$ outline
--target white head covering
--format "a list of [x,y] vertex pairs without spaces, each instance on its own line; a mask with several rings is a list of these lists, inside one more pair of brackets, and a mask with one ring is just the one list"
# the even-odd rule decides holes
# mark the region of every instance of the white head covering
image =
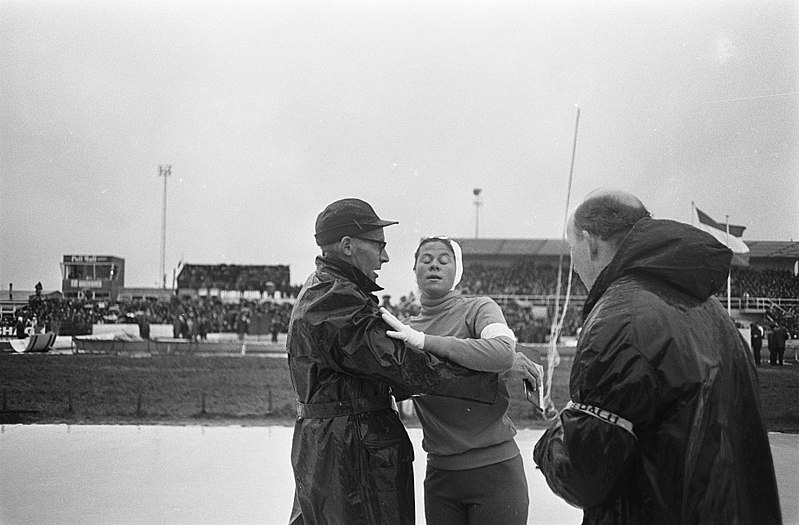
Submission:
[[460,281],[462,277],[463,271],[462,250],[457,242],[451,239],[449,239],[450,244],[453,250],[455,261],[456,266],[455,271],[455,276],[451,290],[454,290],[457,285]]

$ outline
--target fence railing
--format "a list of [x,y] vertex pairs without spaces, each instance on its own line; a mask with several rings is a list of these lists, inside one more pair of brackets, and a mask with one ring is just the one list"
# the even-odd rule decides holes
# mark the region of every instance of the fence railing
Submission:
[[[799,298],[740,297],[730,297],[730,308],[738,310],[753,310],[765,312],[773,306],[777,306],[785,310],[789,310],[795,307],[799,307]],[[513,303],[525,306],[547,307],[554,306],[556,297],[554,294],[548,295],[523,295],[501,294],[465,294],[469,296],[488,296],[501,306]],[[582,306],[585,302],[587,295],[571,295],[568,302],[573,306]],[[727,296],[721,295],[718,299],[726,306]],[[559,305],[564,305],[565,295],[561,295]]]
[[[731,309],[742,310],[768,311],[772,306],[777,306],[784,310],[789,310],[795,307],[799,307],[799,298],[779,298],[757,297],[730,297],[730,305]],[[720,296],[719,299],[726,307],[727,301],[726,296]]]
[[[471,297],[477,296],[489,297],[499,304],[500,306],[504,306],[510,303],[514,303],[525,306],[534,306],[538,307],[543,306],[547,307],[555,305],[557,296],[553,294],[547,295],[524,295],[502,294],[464,294]],[[570,304],[574,306],[581,306],[585,301],[587,296],[583,295],[572,295],[569,299]],[[566,296],[562,295],[559,301],[561,307],[564,303]]]

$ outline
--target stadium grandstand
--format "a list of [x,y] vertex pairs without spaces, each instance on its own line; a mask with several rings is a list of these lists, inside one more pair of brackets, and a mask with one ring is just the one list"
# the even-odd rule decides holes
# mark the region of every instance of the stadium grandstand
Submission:
[[[501,306],[509,325],[521,342],[544,343],[549,336],[551,320],[555,311],[558,288],[558,266],[562,264],[560,298],[557,302],[562,309],[568,288],[569,268],[569,246],[560,240],[544,239],[484,239],[464,238],[456,240],[461,246],[463,252],[464,272],[460,287],[463,294],[489,296]],[[563,335],[574,335],[581,323],[581,310],[587,294],[586,289],[575,275],[573,279],[569,302],[562,331]]]
[[[542,342],[548,334],[556,299],[558,267],[562,263],[561,295],[560,306],[567,289],[570,260],[568,246],[559,240],[465,238],[456,240],[463,248],[464,274],[460,287],[464,294],[489,296],[502,306],[509,324],[521,342]],[[769,241],[749,241],[749,262],[747,267],[734,266],[732,270],[729,303],[731,316],[740,327],[747,326],[752,322],[767,324],[778,322],[786,326],[795,336],[799,334],[799,242]],[[581,311],[588,292],[575,273],[572,277],[571,293],[563,330],[564,335],[573,335],[581,323]],[[727,304],[727,291],[724,287],[717,294],[723,304]]]
[[[124,288],[122,271],[113,272],[120,290],[116,299],[88,293],[78,294],[69,274],[64,275],[64,285],[70,296],[57,292],[10,290],[0,300],[2,312],[2,336],[10,337],[20,316],[29,324],[33,318],[61,336],[91,333],[92,325],[109,323],[172,324],[175,337],[202,339],[209,332],[236,332],[240,335],[285,332],[292,305],[300,287],[291,285],[289,267],[284,265],[184,264],[176,280],[175,289]],[[521,342],[546,342],[556,303],[562,307],[568,287],[570,258],[567,245],[559,240],[543,239],[482,239],[456,238],[463,250],[464,274],[459,288],[465,295],[489,295],[502,307],[508,322]],[[730,308],[731,317],[743,328],[753,322],[768,326],[778,323],[784,325],[796,338],[799,334],[799,242],[749,241],[749,266],[735,266],[731,272],[729,296],[726,287],[718,291],[719,300]],[[571,280],[570,296],[562,334],[575,335],[582,321],[582,307],[588,293],[575,273]],[[418,312],[418,303],[410,293],[392,305],[390,296],[384,296],[383,305],[401,318]],[[105,276],[99,277],[95,269],[93,285],[105,286]],[[559,264],[561,268],[561,297],[557,297]],[[121,270],[125,260],[107,258]],[[82,260],[84,274],[88,273],[87,258]]]
[[290,285],[290,267],[286,265],[236,265],[220,264],[214,265],[184,264],[177,277],[177,296],[214,296],[224,300],[246,298],[261,298],[265,295],[270,298],[286,298],[296,295],[297,290]]

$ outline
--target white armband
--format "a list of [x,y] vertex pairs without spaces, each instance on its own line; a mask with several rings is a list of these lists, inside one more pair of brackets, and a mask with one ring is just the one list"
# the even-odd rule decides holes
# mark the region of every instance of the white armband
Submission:
[[487,326],[481,331],[480,338],[483,339],[488,339],[495,338],[499,336],[504,336],[516,341],[515,335],[511,329],[505,324],[501,323],[492,323]]
[[620,427],[636,437],[633,430],[633,424],[629,421],[617,415],[596,407],[582,403],[576,403],[570,401],[563,410],[572,408],[590,415],[608,423]]

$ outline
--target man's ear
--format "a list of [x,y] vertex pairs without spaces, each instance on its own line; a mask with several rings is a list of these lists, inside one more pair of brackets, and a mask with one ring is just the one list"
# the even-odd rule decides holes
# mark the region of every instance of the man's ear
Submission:
[[600,241],[599,237],[595,235],[590,232],[583,230],[583,235],[585,236],[589,251],[590,260],[593,261],[597,260],[599,257],[600,245]]
[[351,236],[343,236],[339,241],[339,247],[340,253],[347,256],[351,256],[353,251],[353,244]]

